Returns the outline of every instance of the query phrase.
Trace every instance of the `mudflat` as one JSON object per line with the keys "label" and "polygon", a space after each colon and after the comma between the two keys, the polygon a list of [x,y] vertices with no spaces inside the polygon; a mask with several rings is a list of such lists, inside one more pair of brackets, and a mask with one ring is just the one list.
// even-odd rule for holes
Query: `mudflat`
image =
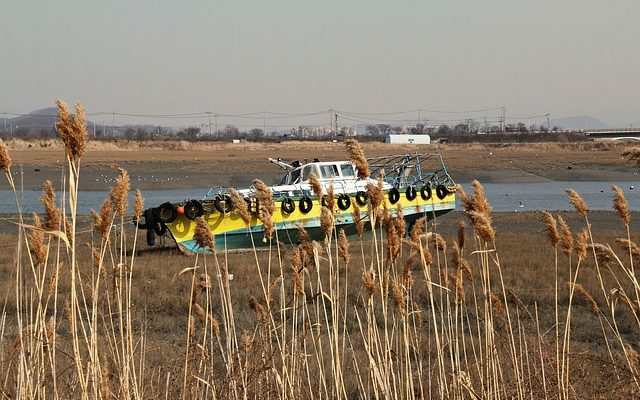
{"label": "mudflat", "polygon": [[[82,161],[80,188],[84,190],[106,190],[112,185],[120,167],[126,169],[132,178],[132,187],[141,189],[194,188],[217,186],[241,186],[249,184],[256,178],[269,183],[275,183],[283,172],[277,165],[269,163],[268,157],[302,161],[317,158],[324,160],[337,160],[346,158],[344,142],[284,141],[277,143],[253,143],[162,141],[135,142],[131,141],[104,142],[90,141]],[[366,156],[440,152],[451,176],[458,182],[468,182],[475,179],[485,182],[535,182],[549,180],[586,180],[599,181],[640,179],[638,166],[625,160],[620,154],[627,148],[628,144],[605,142],[497,144],[458,144],[406,145],[365,142],[361,144]],[[41,188],[43,181],[48,179],[58,186],[63,177],[62,170],[66,162],[62,144],[55,140],[44,143],[40,142],[8,141],[8,145],[13,162],[15,178],[28,190]]]}

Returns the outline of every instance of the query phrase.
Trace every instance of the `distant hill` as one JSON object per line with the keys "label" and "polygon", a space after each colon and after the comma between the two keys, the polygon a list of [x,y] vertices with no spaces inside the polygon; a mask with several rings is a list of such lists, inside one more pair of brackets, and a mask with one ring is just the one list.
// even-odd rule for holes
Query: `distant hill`
{"label": "distant hill", "polygon": [[563,129],[597,129],[606,129],[611,127],[603,122],[593,117],[582,115],[584,116],[564,117],[565,118],[551,119],[550,121],[551,127],[556,126]]}
{"label": "distant hill", "polygon": [[55,107],[51,107],[33,111],[28,114],[8,119],[14,126],[32,129],[32,130],[36,130],[53,128],[55,123],[57,109]]}

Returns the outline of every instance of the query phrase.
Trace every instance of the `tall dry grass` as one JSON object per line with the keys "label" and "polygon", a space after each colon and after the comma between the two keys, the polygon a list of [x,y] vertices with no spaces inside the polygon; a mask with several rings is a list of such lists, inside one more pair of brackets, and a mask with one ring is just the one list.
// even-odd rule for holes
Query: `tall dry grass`
{"label": "tall dry grass", "polygon": [[[614,187],[614,205],[623,232],[616,248],[597,240],[586,206],[576,191],[568,193],[582,220],[572,226],[560,215],[545,213],[539,229],[547,228],[555,275],[539,277],[539,287],[525,294],[512,287],[514,268],[502,262],[503,247],[481,184],[474,181],[472,195],[460,192],[467,220],[454,228],[455,232],[448,240],[436,222],[421,218],[408,228],[401,217],[405,210],[380,208],[380,187],[370,184],[368,197],[373,229],[371,238],[350,239],[335,226],[333,205],[328,202],[322,214],[325,237],[321,242],[312,241],[303,227],[299,228],[300,244],[284,247],[269,223],[274,207],[269,188],[260,182],[260,217],[266,224],[264,239],[272,243],[267,252],[253,251],[243,259],[244,276],[231,280],[231,253],[217,248],[207,224],[198,223],[198,243],[209,252],[191,257],[161,256],[169,269],[156,277],[141,269],[136,232],[127,228],[130,181],[122,169],[100,212],[94,212],[91,230],[79,228],[77,212],[79,175],[86,136],[81,105],[73,116],[60,100],[58,128],[68,149],[62,199],[53,198],[52,183],[46,183],[43,196],[44,222],[38,217],[26,224],[15,196],[20,220],[11,287],[0,316],[0,394],[5,398],[274,398],[395,398],[490,399],[577,398],[595,394],[605,398],[638,396],[640,365],[636,340],[640,328],[638,286],[634,265],[640,252],[630,229],[630,216],[623,191]],[[161,306],[175,315],[162,326],[171,337],[159,339],[149,328],[163,323],[149,305],[149,296],[163,297],[163,292],[148,293],[147,281],[162,281],[182,296]],[[575,340],[575,309],[586,306],[598,329],[598,352]],[[0,163],[13,190],[10,155],[0,142]],[[144,199],[137,193],[133,214],[139,217]],[[582,386],[594,379],[600,380],[600,393]],[[528,243],[509,240],[524,255]],[[351,154],[362,154],[356,143],[349,142]]]}

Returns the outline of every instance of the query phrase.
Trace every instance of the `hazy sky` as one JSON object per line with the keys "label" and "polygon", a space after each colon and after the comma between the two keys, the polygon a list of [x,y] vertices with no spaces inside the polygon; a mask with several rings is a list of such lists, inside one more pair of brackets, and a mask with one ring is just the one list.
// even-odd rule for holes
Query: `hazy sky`
{"label": "hazy sky", "polygon": [[[507,115],[524,116],[552,113],[552,118],[588,114],[614,125],[626,126],[640,122],[640,0],[563,0],[374,1],[227,1],[66,1],[0,0],[0,112],[25,112],[53,105],[58,96],[70,103],[80,100],[90,112],[103,111],[148,114],[168,114],[207,111],[226,113],[269,111],[301,113],[335,109],[359,112],[385,112],[418,109],[465,110],[507,106]],[[449,118],[423,111],[421,118]]]}

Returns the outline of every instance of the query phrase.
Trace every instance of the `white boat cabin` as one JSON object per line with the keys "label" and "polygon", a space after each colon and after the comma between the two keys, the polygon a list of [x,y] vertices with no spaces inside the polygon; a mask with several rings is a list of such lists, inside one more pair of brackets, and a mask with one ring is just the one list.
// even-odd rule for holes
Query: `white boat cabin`
{"label": "white boat cabin", "polygon": [[[309,195],[313,193],[310,184],[310,179],[311,173],[315,174],[325,194],[329,186],[333,186],[334,194],[347,193],[354,193],[364,190],[367,183],[376,181],[371,179],[359,180],[357,176],[357,171],[355,165],[350,161],[315,161],[301,165],[296,162],[291,165],[283,163],[278,160],[271,161],[285,168],[290,169],[282,179],[280,183],[272,187],[275,196],[282,195],[286,195],[293,196],[305,194]],[[385,188],[388,188],[389,185],[385,184]]]}

